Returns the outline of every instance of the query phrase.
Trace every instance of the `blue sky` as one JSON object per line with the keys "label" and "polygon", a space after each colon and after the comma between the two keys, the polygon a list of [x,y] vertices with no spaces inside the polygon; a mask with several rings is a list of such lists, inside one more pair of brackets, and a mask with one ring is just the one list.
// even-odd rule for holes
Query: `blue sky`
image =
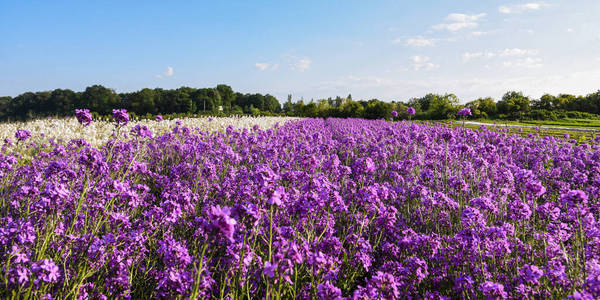
{"label": "blue sky", "polygon": [[210,87],[223,82],[230,85],[237,91],[271,93],[283,101],[288,93],[296,100],[352,94],[354,99],[404,100],[429,93],[455,93],[463,102],[486,96],[498,98],[507,90],[518,90],[537,98],[545,92],[583,94],[595,92],[600,86],[600,0],[545,1],[450,1],[216,1],[75,1],[0,1],[0,95],[14,96],[23,92],[68,88],[79,91],[92,84],[101,84],[121,92],[144,88]]}

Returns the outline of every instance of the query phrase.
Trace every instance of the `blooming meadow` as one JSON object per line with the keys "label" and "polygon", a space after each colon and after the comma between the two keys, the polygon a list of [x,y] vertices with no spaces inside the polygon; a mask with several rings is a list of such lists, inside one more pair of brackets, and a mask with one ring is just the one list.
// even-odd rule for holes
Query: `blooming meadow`
{"label": "blooming meadow", "polygon": [[[124,112],[116,110],[114,130],[101,145],[80,138],[61,143],[51,140],[43,147],[30,147],[35,153],[25,162],[12,146],[5,146],[0,157],[1,204],[0,215],[0,294],[3,298],[205,298],[317,298],[321,299],[472,298],[563,298],[592,299],[600,296],[600,139],[583,144],[553,137],[509,135],[501,131],[449,128],[438,124],[337,119],[304,119],[265,127],[239,128],[228,126],[220,132],[181,123],[167,123],[159,135],[154,128],[128,124]],[[81,133],[93,127],[83,112],[78,112]],[[21,144],[33,140],[20,132]]]}
{"label": "blooming meadow", "polygon": [[[16,143],[15,132],[19,130],[27,130],[32,137],[27,142],[39,145],[48,143],[51,139],[58,143],[67,142],[73,139],[85,139],[87,143],[95,147],[99,147],[106,143],[114,133],[115,123],[110,121],[101,121],[93,120],[89,110],[77,110],[75,118],[50,118],[24,122],[0,123],[0,141],[11,144]],[[147,127],[155,135],[159,135],[168,131],[179,122],[183,126],[191,128],[198,128],[204,131],[224,131],[229,125],[238,128],[250,128],[256,125],[263,129],[271,128],[277,123],[283,124],[288,121],[298,119],[293,117],[252,117],[246,116],[242,117],[196,118],[185,118],[168,120],[159,115],[153,120],[132,120],[122,127],[122,131],[127,138],[131,129],[138,125]]]}

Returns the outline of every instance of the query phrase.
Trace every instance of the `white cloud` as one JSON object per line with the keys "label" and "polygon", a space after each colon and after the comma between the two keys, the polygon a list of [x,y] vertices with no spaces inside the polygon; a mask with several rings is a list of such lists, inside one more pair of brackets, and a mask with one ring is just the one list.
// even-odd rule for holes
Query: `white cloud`
{"label": "white cloud", "polygon": [[536,68],[541,67],[543,66],[542,59],[537,57],[528,57],[524,58],[520,58],[512,61],[504,61],[503,64],[506,67],[517,67]]}
{"label": "white cloud", "polygon": [[537,57],[538,53],[538,50],[534,49],[506,48],[506,49],[496,51],[466,52],[462,54],[462,58],[463,62],[467,62],[476,59],[483,58],[490,59],[498,57],[507,58],[516,58],[513,60],[507,60],[502,62],[502,65],[506,67],[529,67],[527,68],[542,67],[542,59]]}
{"label": "white cloud", "polygon": [[167,67],[167,71],[161,74],[155,76],[158,78],[170,77],[171,76],[174,74],[174,70],[173,67],[169,66]]}
{"label": "white cloud", "polygon": [[478,21],[487,15],[486,13],[482,13],[473,15],[462,14],[456,13],[452,13],[447,16],[446,19],[450,23],[445,23],[434,25],[432,28],[436,30],[447,30],[453,32],[461,30],[461,29],[474,28],[478,26]]}
{"label": "white cloud", "polygon": [[471,60],[471,59],[483,57],[484,53],[482,52],[476,52],[472,53],[468,52],[464,52],[462,56],[462,60],[466,62],[467,61]]}
{"label": "white cloud", "polygon": [[572,28],[568,28],[567,27],[566,32],[570,33],[574,32],[574,29]]}
{"label": "white cloud", "polygon": [[431,62],[429,57],[425,56],[412,56],[411,59],[413,63],[412,66],[415,71],[424,70],[430,70],[435,69],[439,67],[440,66]]}
{"label": "white cloud", "polygon": [[464,62],[466,62],[472,59],[481,58],[485,58],[489,59],[497,56],[498,54],[495,52],[486,51],[484,52],[472,52],[474,53],[467,52],[463,53],[462,58]]}
{"label": "white cloud", "polygon": [[470,35],[475,36],[481,36],[489,34],[487,32],[479,31],[475,31],[470,33],[472,34]]}
{"label": "white cloud", "polygon": [[505,14],[513,14],[522,13],[528,11],[540,10],[542,8],[546,6],[548,6],[548,4],[544,2],[532,2],[528,3],[521,4],[507,5],[503,5],[498,8],[499,12]]}
{"label": "white cloud", "polygon": [[256,63],[255,66],[259,71],[264,71],[269,70],[273,71],[278,69],[279,65],[278,63],[273,64],[268,62],[263,62],[265,63]]}
{"label": "white cloud", "polygon": [[294,62],[291,64],[292,70],[296,70],[302,72],[310,68],[312,62],[310,58],[305,57],[305,58],[298,59]]}
{"label": "white cloud", "polygon": [[268,63],[257,63],[256,62],[255,67],[261,71],[263,71],[267,69],[268,67],[269,69],[270,64]]}
{"label": "white cloud", "polygon": [[534,49],[525,49],[513,48],[511,49],[507,48],[498,52],[498,55],[503,57],[508,56],[522,56],[531,55],[533,56],[538,54],[538,50]]}
{"label": "white cloud", "polygon": [[417,36],[419,37],[409,38],[404,41],[402,39],[398,39],[393,42],[397,44],[402,43],[407,46],[418,47],[436,46],[435,45],[438,39],[429,38],[425,38],[421,36]]}
{"label": "white cloud", "polygon": [[530,56],[534,56],[538,55],[538,50],[534,49],[507,48],[505,49],[496,51],[474,52],[467,52],[463,53],[462,58],[464,62],[466,62],[472,59],[481,58],[486,58],[488,59],[496,57],[517,57]]}

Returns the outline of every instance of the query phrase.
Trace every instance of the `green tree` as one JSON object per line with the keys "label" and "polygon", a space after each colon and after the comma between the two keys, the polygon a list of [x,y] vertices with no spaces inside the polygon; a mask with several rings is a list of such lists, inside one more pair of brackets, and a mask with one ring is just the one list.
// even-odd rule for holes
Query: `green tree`
{"label": "green tree", "polygon": [[371,99],[368,103],[363,112],[363,116],[368,119],[378,119],[383,118],[388,119],[392,117],[393,106],[389,103],[383,102],[376,99]]}
{"label": "green tree", "polygon": [[69,89],[55,89],[51,94],[50,98],[50,102],[52,106],[51,112],[63,116],[68,115],[72,115],[74,111],[76,103],[78,103],[81,93],[77,93]]}
{"label": "green tree", "polygon": [[525,112],[529,111],[530,107],[530,99],[522,94],[522,92],[512,91],[505,93],[501,100],[497,103],[498,113],[505,114],[514,117],[520,116]]}
{"label": "green tree", "polygon": [[548,94],[544,94],[538,101],[532,101],[532,108],[537,109],[551,110],[554,108],[554,104],[556,101],[556,97],[552,95]]}
{"label": "green tree", "polygon": [[474,118],[485,118],[494,117],[497,112],[496,102],[490,96],[485,98],[479,98],[466,104],[465,106],[470,108],[472,112]]}
{"label": "green tree", "polygon": [[223,105],[225,109],[230,110],[232,105],[235,101],[236,94],[230,86],[223,84],[219,84],[216,88],[220,96],[222,101],[222,105]]}
{"label": "green tree", "polygon": [[268,94],[264,96],[264,99],[263,110],[266,111],[274,113],[280,113],[281,111],[281,106],[278,100],[273,96],[269,94]]}
{"label": "green tree", "polygon": [[153,114],[157,113],[156,109],[155,96],[155,90],[150,89],[146,88],[139,91],[132,93],[127,96],[127,101],[129,109],[138,115],[142,115],[150,113]]}
{"label": "green tree", "polygon": [[290,94],[288,94],[287,99],[283,106],[283,112],[287,115],[291,115],[293,114],[293,110],[292,95]]}
{"label": "green tree", "polygon": [[90,87],[87,87],[81,96],[81,100],[77,108],[87,108],[94,112],[104,115],[108,115],[112,113],[112,109],[117,108],[121,105],[119,96],[114,90],[104,87],[100,85],[94,85]]}

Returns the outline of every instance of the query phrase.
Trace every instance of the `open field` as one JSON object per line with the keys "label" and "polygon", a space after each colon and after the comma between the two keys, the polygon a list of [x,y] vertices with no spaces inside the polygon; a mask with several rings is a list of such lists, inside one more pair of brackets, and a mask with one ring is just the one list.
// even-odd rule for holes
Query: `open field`
{"label": "open field", "polygon": [[600,120],[588,119],[563,119],[565,120],[555,121],[546,120],[544,121],[534,120],[512,121],[499,120],[493,121],[490,120],[472,121],[471,122],[483,123],[500,127],[503,126],[519,126],[550,127],[562,127],[566,128],[589,129],[596,129],[600,130]]}
{"label": "open field", "polygon": [[[450,298],[562,298],[572,295],[600,296],[600,138],[582,143],[540,134],[518,136],[495,129],[452,128],[444,124],[335,119],[274,120],[252,119],[264,126],[251,126],[251,120],[213,120],[217,130],[196,129],[174,123],[156,133],[112,124],[116,134],[97,147],[81,140],[43,145],[21,133],[21,141],[3,147],[0,162],[0,295],[4,298],[90,298],[117,297],[141,299],[154,298],[243,298],[397,299],[411,297]],[[237,129],[226,122],[241,124],[252,129]]]}
{"label": "open field", "polygon": [[[593,128],[563,127],[557,127],[549,125],[536,126],[523,123],[510,123],[508,124],[480,122],[469,122],[465,122],[464,127],[476,130],[480,130],[483,125],[490,130],[512,134],[516,134],[523,137],[534,136],[551,136],[560,139],[565,139],[574,141],[579,143],[595,139],[598,136],[600,136],[600,129]],[[442,124],[447,124],[453,127],[462,127],[463,125],[462,121],[455,121],[451,122],[442,122]]]}

